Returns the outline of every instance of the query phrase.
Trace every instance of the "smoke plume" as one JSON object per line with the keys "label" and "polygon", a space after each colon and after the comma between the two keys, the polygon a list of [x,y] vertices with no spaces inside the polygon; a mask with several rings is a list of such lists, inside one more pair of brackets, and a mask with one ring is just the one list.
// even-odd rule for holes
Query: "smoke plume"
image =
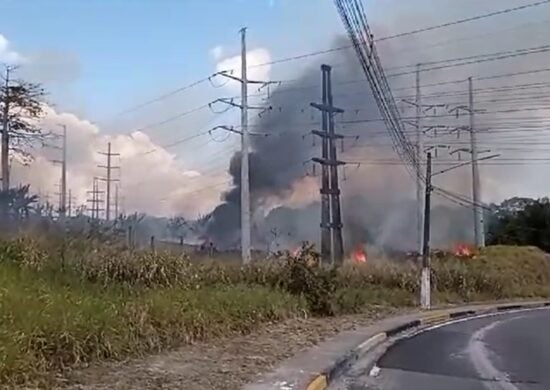
{"label": "smoke plume", "polygon": [[[320,128],[320,112],[310,106],[310,102],[319,102],[321,97],[320,84],[321,75],[319,62],[309,66],[297,80],[280,85],[262,104],[267,110],[251,121],[250,187],[253,218],[253,245],[259,249],[293,246],[304,240],[318,242],[320,217],[318,185],[312,180],[313,185],[299,185],[307,182],[306,172],[312,173],[311,158],[320,154],[320,139],[314,139],[311,130]],[[346,50],[323,62],[333,65],[332,76],[334,104],[347,111],[336,118],[337,132],[346,136],[340,154],[342,159],[349,162],[345,179],[340,171],[345,241],[348,247],[357,243],[373,242],[380,245],[411,249],[415,247],[416,205],[413,196],[414,183],[400,166],[368,166],[353,162],[384,158],[395,158],[394,152],[389,148],[390,138],[380,136],[384,131],[383,123],[376,120],[380,115],[368,85],[352,51]],[[241,155],[237,152],[230,161],[229,170],[234,187],[223,196],[223,203],[212,212],[206,235],[221,247],[239,246],[240,214]],[[297,197],[297,192],[310,201],[297,207],[289,205],[289,199]],[[340,38],[334,46],[346,45],[347,41]],[[456,230],[456,226],[448,226],[448,230]],[[385,148],[376,148],[383,143]]]}

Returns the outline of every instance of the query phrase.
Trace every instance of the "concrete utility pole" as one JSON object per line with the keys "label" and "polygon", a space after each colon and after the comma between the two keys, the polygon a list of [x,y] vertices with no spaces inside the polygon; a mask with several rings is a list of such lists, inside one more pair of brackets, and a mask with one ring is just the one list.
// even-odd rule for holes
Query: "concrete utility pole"
{"label": "concrete utility pole", "polygon": [[251,261],[251,247],[250,204],[249,160],[249,145],[248,122],[247,75],[246,31],[246,27],[240,30],[241,34],[241,117],[241,129],[242,133],[241,138],[241,159],[242,157],[241,166],[241,242],[242,260],[245,265]]}
{"label": "concrete utility pole", "polygon": [[6,191],[9,189],[10,181],[9,156],[9,107],[10,103],[9,88],[9,83],[11,67],[7,65],[5,76],[5,86],[3,106],[2,121],[1,155],[2,191]]}
{"label": "concrete utility pole", "polygon": [[71,217],[72,211],[72,193],[70,188],[68,191],[68,204],[67,211],[68,217]]}
{"label": "concrete utility pole", "polygon": [[322,104],[311,103],[311,106],[321,111],[321,131],[311,131],[322,138],[322,158],[312,158],[312,161],[321,164],[322,177],[321,182],[321,254],[323,262],[328,263],[330,258],[332,265],[340,265],[343,261],[343,251],[342,226],[340,206],[340,192],[338,180],[338,166],[345,163],[337,160],[336,140],[343,137],[334,131],[334,114],[344,112],[344,110],[333,106],[333,102],[331,82],[331,67],[327,65],[322,65]]}
{"label": "concrete utility pole", "polygon": [[111,144],[109,141],[107,152],[98,152],[107,157],[107,165],[105,166],[101,165],[97,167],[106,169],[106,178],[99,179],[106,182],[106,197],[105,216],[107,221],[111,220],[110,219],[111,203],[111,183],[119,179],[112,179],[112,175],[111,173],[113,169],[121,169],[117,166],[112,166],[112,156],[120,156],[120,154],[111,152]]}
{"label": "concrete utility pole", "polygon": [[58,210],[60,219],[66,217],[67,195],[67,130],[66,125],[60,124],[59,126],[63,129],[62,136],[62,143],[61,147],[54,145],[50,146],[53,148],[61,151],[61,160],[52,160],[53,163],[61,165],[61,177],[59,185],[60,189],[59,196],[59,208]]}
{"label": "concrete utility pole", "polygon": [[417,249],[420,255],[422,255],[423,245],[423,184],[421,179],[422,173],[422,166],[424,149],[423,142],[422,104],[420,84],[420,70],[421,64],[417,64],[416,73],[416,149],[416,153],[418,162],[417,175],[417,186],[416,190],[417,204]]}
{"label": "concrete utility pole", "polygon": [[427,152],[427,161],[425,183],[424,221],[423,243],[422,254],[421,288],[420,295],[420,301],[422,309],[430,309],[431,305],[431,271],[430,248],[430,225],[431,203],[431,198],[432,186],[431,182],[432,178],[432,166],[431,153]]}
{"label": "concrete utility pole", "polygon": [[260,134],[250,132],[248,128],[248,109],[265,110],[265,107],[256,107],[248,105],[248,84],[260,84],[264,86],[274,82],[269,82],[249,80],[247,76],[246,30],[246,27],[240,30],[241,36],[241,78],[234,76],[228,71],[217,72],[216,75],[223,76],[241,83],[241,103],[240,105],[233,102],[233,98],[222,98],[215,100],[218,102],[231,105],[240,108],[241,112],[241,129],[240,131],[228,126],[217,126],[213,129],[223,129],[227,131],[241,135],[241,238],[241,252],[243,264],[248,264],[251,260],[251,217],[250,194],[249,161],[250,135],[258,135]]}
{"label": "concrete utility pole", "polygon": [[63,129],[63,134],[62,157],[62,166],[61,189],[61,199],[62,207],[60,211],[64,218],[66,214],[67,196],[67,130],[66,125],[62,125]]}
{"label": "concrete utility pole", "polygon": [[470,132],[471,154],[472,176],[472,185],[474,208],[473,212],[474,216],[474,223],[475,243],[477,247],[484,247],[485,245],[483,211],[481,207],[481,195],[480,180],[478,162],[478,155],[475,124],[475,118],[472,77],[468,77],[469,95],[469,106]]}
{"label": "concrete utility pole", "polygon": [[117,183],[115,186],[115,219],[118,219],[119,211],[119,186]]}
{"label": "concrete utility pole", "polygon": [[67,130],[66,125],[59,125],[63,128],[62,141],[62,148],[61,146],[62,153],[62,157],[61,161],[54,161],[61,164],[61,168],[60,202],[59,213],[61,218],[65,217],[66,213],[67,197],[67,180],[66,176],[67,170]]}

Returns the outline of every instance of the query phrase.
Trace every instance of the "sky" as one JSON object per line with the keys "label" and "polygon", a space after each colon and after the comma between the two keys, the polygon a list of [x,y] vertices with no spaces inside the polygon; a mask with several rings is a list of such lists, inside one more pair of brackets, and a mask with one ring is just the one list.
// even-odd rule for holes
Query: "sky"
{"label": "sky", "polygon": [[[237,125],[239,116],[235,109],[220,115],[204,109],[158,126],[158,123],[221,97],[239,94],[238,85],[217,78],[190,90],[128,113],[124,111],[228,67],[239,65],[239,28],[247,26],[249,64],[253,65],[333,47],[336,38],[345,34],[333,2],[326,0],[0,0],[0,61],[21,63],[19,74],[25,78],[43,83],[49,92],[48,103],[51,111],[47,120],[54,128],[61,119],[72,123],[68,136],[75,138],[74,168],[71,173],[78,202],[84,202],[93,176],[101,174],[94,166],[102,162],[95,151],[105,149],[108,141],[114,142],[122,155],[121,184],[127,208],[161,214],[188,213],[205,213],[216,204],[227,180],[226,168],[229,157],[239,146],[238,138],[217,132],[210,137],[202,135],[174,146],[166,146],[221,124]],[[523,0],[364,0],[369,19],[377,37],[531,2]],[[543,22],[550,18],[549,7],[535,9],[403,40],[396,46],[380,43],[380,52],[396,66],[437,58],[453,57],[453,47],[425,49],[429,44],[451,38],[472,36],[488,33],[534,21]],[[544,24],[536,29],[534,38],[529,41],[519,34],[511,33],[456,44],[456,52],[474,54],[480,50],[495,51],[535,45],[544,41],[548,25]],[[309,59],[250,69],[250,77],[271,80],[287,80],[299,76],[310,64]],[[54,192],[57,168],[48,164],[48,168],[18,167],[19,180],[37,180],[34,186],[42,192]],[[39,157],[47,161],[53,152],[40,150]],[[217,103],[211,110],[218,112],[226,109]],[[155,177],[148,181],[143,177],[146,172]],[[45,180],[44,169],[53,177]],[[490,65],[478,71],[491,71]],[[537,187],[531,194],[542,193]],[[197,193],[209,185],[214,187]],[[447,73],[436,77],[451,77]]]}
{"label": "sky", "polygon": [[[78,108],[94,119],[104,118],[133,103],[137,96],[146,99],[153,93],[206,76],[214,67],[211,50],[220,46],[232,54],[237,54],[239,41],[238,30],[245,25],[249,28],[249,47],[267,46],[274,56],[284,55],[293,51],[299,52],[316,47],[340,27],[331,3],[327,1],[251,0],[158,0],[114,0],[110,1],[88,0],[39,0],[17,1],[2,0],[0,4],[2,9],[0,20],[3,35],[12,42],[14,49],[25,53],[56,52],[72,75],[71,86],[79,104],[71,108]],[[301,23],[314,8],[316,12],[315,23]],[[75,103],[66,97],[59,104],[68,107]],[[303,40],[293,40],[297,36],[303,36]],[[318,31],[317,25],[322,26],[324,31]],[[290,39],[293,47],[287,47]]]}

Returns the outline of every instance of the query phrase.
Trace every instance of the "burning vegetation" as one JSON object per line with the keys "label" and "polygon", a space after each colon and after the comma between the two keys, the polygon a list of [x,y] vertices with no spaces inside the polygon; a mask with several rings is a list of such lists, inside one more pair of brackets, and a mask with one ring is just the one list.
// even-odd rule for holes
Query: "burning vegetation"
{"label": "burning vegetation", "polygon": [[457,257],[466,258],[472,257],[474,253],[472,246],[466,243],[458,243],[454,245],[452,250],[453,254]]}
{"label": "burning vegetation", "polygon": [[357,244],[351,254],[351,258],[353,262],[359,264],[368,262],[367,261],[367,254],[364,248],[364,244]]}

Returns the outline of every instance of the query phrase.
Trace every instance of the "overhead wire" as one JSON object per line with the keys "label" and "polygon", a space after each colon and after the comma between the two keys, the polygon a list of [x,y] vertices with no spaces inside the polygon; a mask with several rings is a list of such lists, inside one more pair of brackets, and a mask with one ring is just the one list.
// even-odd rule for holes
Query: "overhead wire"
{"label": "overhead wire", "polygon": [[[493,17],[543,5],[550,3],[550,0],[544,0],[516,7],[508,8],[497,11],[456,20],[440,24],[425,27],[404,32],[378,38],[373,41],[377,42],[386,41],[402,37],[408,36],[452,26]],[[294,56],[278,59],[257,64],[251,65],[247,68],[254,68],[273,65],[303,59],[353,48],[353,45],[345,45],[334,48],[314,51]]]}

